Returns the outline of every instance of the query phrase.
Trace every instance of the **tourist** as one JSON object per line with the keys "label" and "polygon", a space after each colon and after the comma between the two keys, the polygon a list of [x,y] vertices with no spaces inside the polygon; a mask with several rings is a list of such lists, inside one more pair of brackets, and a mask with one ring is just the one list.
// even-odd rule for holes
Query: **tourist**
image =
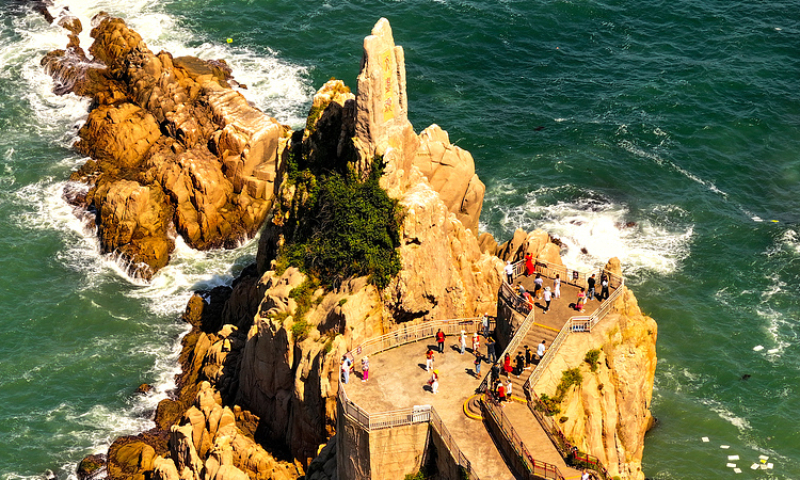
{"label": "tourist", "polygon": [[524,297],[526,293],[526,291],[523,285],[520,283],[518,286],[518,290],[519,296]]}
{"label": "tourist", "polygon": [[351,364],[349,359],[346,355],[343,359],[341,367],[342,373],[342,380],[344,384],[348,384]]}
{"label": "tourist", "polygon": [[525,258],[525,262],[526,276],[530,276],[534,273],[535,267],[533,262],[531,253],[526,253]]}
{"label": "tourist", "polygon": [[600,300],[605,300],[609,298],[609,280],[608,276],[604,273],[601,277],[601,292],[599,296]]}
{"label": "tourist", "polygon": [[594,298],[595,290],[595,286],[596,282],[595,278],[595,274],[592,274],[590,278],[587,281],[588,286],[587,291],[587,295],[589,300],[592,300]]}
{"label": "tourist", "polygon": [[504,266],[504,271],[506,275],[507,281],[509,284],[513,284],[514,268],[510,261],[507,261],[505,268]]}
{"label": "tourist", "polygon": [[534,299],[529,292],[525,291],[524,298],[526,303],[529,308],[529,309],[533,309],[534,305]]}
{"label": "tourist", "polygon": [[486,339],[489,335],[489,320],[488,313],[484,313],[483,317],[482,318],[483,334]]}
{"label": "tourist", "polygon": [[582,286],[581,288],[577,295],[577,300],[575,305],[575,309],[581,312],[585,311],[584,310],[584,306],[586,301],[586,295],[585,290]]}
{"label": "tourist", "polygon": [[433,352],[429,347],[426,354],[426,371],[430,372],[433,366],[434,356]]}
{"label": "tourist", "polygon": [[559,274],[556,274],[556,276],[553,283],[553,289],[554,297],[557,299],[561,297],[560,286],[561,282]]}
{"label": "tourist", "polygon": [[552,297],[551,290],[550,292],[550,287],[545,287],[543,295],[543,298],[545,302],[545,306],[543,312],[545,314],[547,314],[549,310]]}
{"label": "tourist", "polygon": [[503,369],[505,372],[507,376],[507,378],[510,378],[510,374],[512,370],[511,364],[511,360],[510,355],[506,353],[504,358]]}
{"label": "tourist", "polygon": [[439,382],[439,373],[438,369],[434,370],[432,375],[428,383],[431,387],[432,393],[435,394],[438,392]]}
{"label": "tourist", "polygon": [[516,365],[515,366],[515,375],[519,376],[520,375],[521,375],[525,368],[525,358],[522,352],[523,351],[519,351],[516,356],[515,361]]}
{"label": "tourist", "polygon": [[475,358],[474,363],[475,367],[474,368],[475,376],[477,379],[480,375],[481,368],[482,356],[479,352],[475,352]]}
{"label": "tourist", "polygon": [[504,385],[501,381],[497,388],[497,393],[498,401],[501,407],[504,407],[504,403],[506,400],[506,390]]}
{"label": "tourist", "polygon": [[512,399],[512,383],[509,379],[506,385],[506,397],[508,401],[511,401]]}
{"label": "tourist", "polygon": [[497,356],[495,350],[496,344],[492,337],[488,337],[486,342],[487,348],[487,358],[490,363],[497,363]]}
{"label": "tourist", "polygon": [[444,332],[440,329],[439,328],[436,334],[436,339],[439,351],[439,353],[444,353],[444,348],[445,336]]}
{"label": "tourist", "polygon": [[539,296],[543,286],[543,280],[541,276],[541,274],[537,273],[534,282],[535,286],[533,295],[536,299],[540,299],[541,297]]}
{"label": "tourist", "polygon": [[587,470],[584,469],[582,472],[580,480],[590,480],[590,475]]}
{"label": "tourist", "polygon": [[492,382],[496,382],[499,381],[499,366],[495,363],[494,363],[491,368],[491,374]]}
{"label": "tourist", "polygon": [[463,355],[465,351],[466,347],[466,338],[465,331],[461,329],[460,342],[460,354]]}
{"label": "tourist", "polygon": [[530,349],[528,345],[524,345],[525,353],[525,368],[526,370],[531,369],[531,366],[533,362],[533,353],[531,349]]}
{"label": "tourist", "polygon": [[362,357],[362,382],[366,382],[368,380],[369,376],[369,361],[367,356]]}
{"label": "tourist", "polygon": [[543,339],[541,343],[539,345],[537,349],[537,351],[538,361],[541,362],[545,353],[546,353],[546,349],[545,340]]}
{"label": "tourist", "polygon": [[473,332],[472,343],[472,349],[473,353],[478,353],[479,349],[479,343],[480,345],[479,337],[477,332],[475,332],[474,334]]}

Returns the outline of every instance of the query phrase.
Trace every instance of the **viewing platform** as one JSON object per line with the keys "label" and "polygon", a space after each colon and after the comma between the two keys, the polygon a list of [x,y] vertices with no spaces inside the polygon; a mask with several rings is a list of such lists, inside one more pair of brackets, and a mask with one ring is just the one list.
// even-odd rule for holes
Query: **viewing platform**
{"label": "viewing platform", "polygon": [[[363,343],[350,351],[354,369],[347,385],[340,381],[339,398],[340,424],[336,431],[344,431],[350,448],[360,451],[362,463],[337,450],[338,460],[345,462],[343,473],[349,478],[402,478],[405,473],[413,473],[434,459],[438,471],[452,469],[453,475],[444,474],[442,478],[507,479],[578,479],[581,472],[568,466],[564,459],[573,452],[558,449],[553,440],[558,434],[553,418],[534,413],[535,397],[531,386],[538,376],[536,362],[529,369],[500,374],[501,381],[511,380],[513,400],[501,406],[487,393],[491,366],[487,361],[487,349],[480,317],[454,320],[429,321],[414,325],[403,325],[391,333]],[[543,339],[549,349],[540,363],[545,364],[557,353],[560,343],[569,333],[588,331],[609,309],[610,301],[588,300],[583,313],[574,310],[578,292],[589,275],[561,268],[561,298],[553,298],[548,313],[543,314],[544,300],[534,299],[532,304],[518,294],[519,284],[533,294],[535,275],[521,275],[522,265],[516,264],[513,284],[504,283],[499,294],[497,326],[491,334],[497,341],[498,366],[502,367],[504,353],[509,353],[513,360],[526,344],[534,353]],[[434,369],[439,371],[438,393],[434,394],[428,381],[432,374],[426,370],[426,353],[429,348],[434,352]],[[484,359],[479,376],[475,372],[472,338],[474,331],[479,333],[479,351]],[[555,268],[539,264],[537,268],[552,291]],[[612,278],[609,293],[612,301],[623,284],[622,279]],[[366,354],[369,359],[369,380],[362,382],[361,360]],[[446,335],[444,352],[440,353],[434,336],[440,328]],[[467,346],[464,355],[460,353],[460,332],[466,332]],[[602,465],[598,464],[597,472],[602,479]],[[595,272],[599,293],[600,274]]]}

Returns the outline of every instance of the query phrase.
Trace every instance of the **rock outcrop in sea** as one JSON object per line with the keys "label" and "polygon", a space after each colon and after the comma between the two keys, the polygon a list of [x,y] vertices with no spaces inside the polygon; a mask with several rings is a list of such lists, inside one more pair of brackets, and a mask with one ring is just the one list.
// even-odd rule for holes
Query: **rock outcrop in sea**
{"label": "rock outcrop in sea", "polygon": [[166,52],[152,53],[138,34],[128,28],[123,20],[100,13],[92,21],[91,35],[95,40],[87,54],[79,44],[80,20],[65,13],[55,20],[70,33],[67,49],[50,52],[41,63],[55,80],[57,93],[72,93],[92,98],[92,109],[75,146],[79,152],[92,158],[70,177],[89,186],[89,192],[69,195],[71,202],[94,213],[102,251],[121,257],[133,275],[148,279],[167,264],[178,234],[193,249],[232,247],[257,233],[272,203],[278,158],[289,129],[253,106],[231,86],[230,68],[222,61],[205,61],[192,57],[174,57]]}
{"label": "rock outcrop in sea", "polygon": [[[193,295],[182,318],[194,327],[184,339],[177,392],[157,406],[154,430],[116,440],[108,453],[107,472],[110,479],[247,479],[335,478],[336,425],[339,360],[353,346],[403,324],[495,313],[505,260],[516,260],[529,253],[539,260],[560,264],[559,246],[544,231],[518,232],[501,246],[488,234],[477,235],[484,190],[469,153],[450,143],[446,132],[434,124],[417,135],[409,121],[403,49],[395,44],[388,21],[380,19],[366,40],[356,96],[339,80],[328,81],[314,96],[305,130],[292,132],[247,103],[230,85],[230,71],[222,61],[211,62],[150,52],[139,37],[120,20],[102,14],[93,19],[95,43],[86,55],[77,43],[78,21],[63,21],[71,33],[68,49],[49,53],[43,63],[62,89],[93,97],[94,105],[76,148],[93,157],[72,177],[91,186],[74,201],[96,213],[102,248],[127,258],[146,279],[166,264],[177,233],[195,248],[229,246],[262,228],[256,265],[247,268],[232,285]],[[313,195],[289,176],[290,164],[299,160],[318,169],[339,169],[363,181],[381,166],[380,186],[403,208],[397,243],[400,271],[382,288],[365,276],[349,276],[326,289],[280,256],[293,237],[289,227]],[[633,371],[626,390],[645,397],[652,386],[652,371],[642,371],[639,379]],[[621,444],[617,452],[636,463],[642,455]],[[602,420],[620,413],[601,408],[597,413]]]}

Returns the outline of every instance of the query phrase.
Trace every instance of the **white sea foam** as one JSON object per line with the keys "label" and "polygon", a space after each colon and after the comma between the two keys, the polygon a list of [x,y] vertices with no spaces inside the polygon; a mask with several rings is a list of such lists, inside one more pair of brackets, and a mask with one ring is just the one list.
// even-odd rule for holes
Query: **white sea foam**
{"label": "white sea foam", "polygon": [[704,180],[673,162],[665,159],[654,153],[646,151],[627,140],[622,140],[619,145],[627,151],[637,156],[648,159],[660,166],[670,168],[691,180],[726,198],[729,197],[727,193],[721,190],[711,181]]}
{"label": "white sea foam", "polygon": [[719,402],[711,399],[701,399],[700,402],[707,406],[721,418],[728,422],[739,430],[740,434],[752,429],[747,419],[739,417]]}
{"label": "white sea foam", "polygon": [[[558,188],[545,187],[527,194],[525,203],[510,209],[502,207],[504,216],[502,223],[509,230],[520,228],[527,231],[539,227],[562,241],[562,257],[566,265],[580,269],[589,269],[604,265],[611,257],[619,257],[627,275],[645,271],[667,273],[674,272],[688,255],[694,228],[684,220],[689,214],[675,205],[654,206],[632,218],[627,207],[602,199],[592,192],[586,192],[576,200],[555,202],[539,201],[540,197],[551,194],[560,189],[573,189],[572,185]],[[635,224],[628,226],[633,219]]]}

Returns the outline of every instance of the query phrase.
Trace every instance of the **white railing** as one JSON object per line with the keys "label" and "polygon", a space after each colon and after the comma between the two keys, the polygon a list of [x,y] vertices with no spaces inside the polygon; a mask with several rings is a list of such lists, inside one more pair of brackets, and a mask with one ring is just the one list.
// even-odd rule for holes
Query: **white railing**
{"label": "white railing", "polygon": [[[466,456],[460,450],[433,407],[427,408],[411,407],[394,411],[371,413],[362,408],[349,398],[339,375],[338,397],[342,412],[367,431],[373,431],[398,427],[421,423],[430,423],[440,436],[456,462],[463,468],[470,480],[479,480]],[[358,345],[346,354],[353,359],[366,355],[371,355],[423,339],[433,337],[440,329],[447,335],[459,335],[463,329],[466,333],[482,332],[482,317],[469,318],[432,321],[409,325],[403,325],[390,333],[370,339]]]}

